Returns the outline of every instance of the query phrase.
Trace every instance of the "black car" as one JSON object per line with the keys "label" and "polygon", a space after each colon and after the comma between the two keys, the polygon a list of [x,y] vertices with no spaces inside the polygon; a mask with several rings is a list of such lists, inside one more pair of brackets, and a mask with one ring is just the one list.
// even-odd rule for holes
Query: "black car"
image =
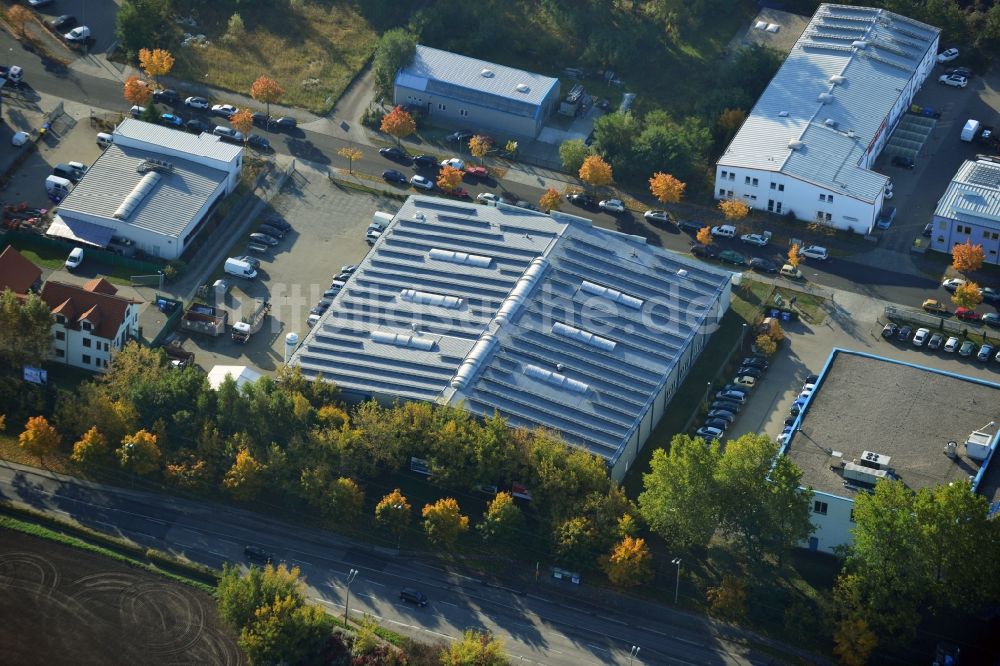
{"label": "black car", "polygon": [[894,166],[909,169],[913,169],[915,166],[915,161],[911,158],[897,155],[891,158],[891,162],[892,166]]}
{"label": "black car", "polygon": [[706,258],[717,258],[719,254],[719,250],[713,245],[708,245],[696,244],[691,247],[691,254],[697,257]]}
{"label": "black car", "polygon": [[408,179],[406,175],[396,170],[385,170],[382,174],[383,179],[388,182],[403,183],[403,184],[408,183]]}
{"label": "black car", "polygon": [[586,207],[592,207],[596,205],[595,199],[589,195],[582,193],[572,193],[567,195],[566,199],[577,206]]}
{"label": "black car", "polygon": [[292,226],[288,222],[278,215],[273,215],[266,220],[265,224],[280,230],[286,234],[292,230]]}
{"label": "black car", "polygon": [[317,305],[312,308],[310,312],[312,314],[322,314],[327,311],[332,303],[332,300],[328,298],[324,298],[317,303]]}
{"label": "black car", "polygon": [[806,384],[816,384],[819,379],[819,375],[811,374],[806,377],[803,383]]}
{"label": "black car", "polygon": [[471,130],[457,130],[446,137],[449,142],[466,143],[475,135]]}
{"label": "black car", "polygon": [[740,363],[741,367],[753,367],[765,370],[769,367],[768,361],[764,358],[751,356],[743,359]]}
{"label": "black car", "polygon": [[282,116],[272,122],[272,123],[276,128],[281,129],[288,130],[297,128],[297,121],[294,117]]}
{"label": "black car", "polygon": [[388,159],[401,162],[409,162],[409,157],[405,151],[398,147],[387,147],[379,150],[380,155]]}
{"label": "black car", "polygon": [[750,377],[756,380],[761,378],[764,372],[759,368],[751,366],[740,366],[735,375],[738,377]]}
{"label": "black car", "polygon": [[155,90],[153,94],[154,101],[173,106],[181,102],[179,95],[175,90],[169,89]]}
{"label": "black car", "polygon": [[797,419],[797,416],[788,416],[784,421],[784,426],[793,426]]}
{"label": "black car", "polygon": [[778,267],[775,262],[765,258],[752,258],[750,261],[750,268],[753,270],[764,273],[778,273]]}
{"label": "black car", "polygon": [[912,333],[912,327],[908,325],[904,325],[898,329],[897,340],[902,341],[907,341],[910,337]]}
{"label": "black car", "polygon": [[272,148],[267,138],[257,134],[250,134],[247,139],[247,144],[260,152],[270,152]]}
{"label": "black car", "polygon": [[955,75],[962,76],[970,80],[973,76],[972,70],[968,67],[964,67],[959,67],[945,70],[945,75]]}
{"label": "black car", "polygon": [[60,32],[66,31],[67,32],[77,24],[77,20],[75,16],[71,15],[62,15],[52,18],[49,24],[53,30]]}
{"label": "black car", "polygon": [[710,411],[719,410],[723,410],[734,413],[734,414],[739,413],[742,408],[742,403],[739,403],[733,400],[719,399],[715,399],[710,405]]}
{"label": "black car", "polygon": [[710,418],[705,421],[703,425],[705,427],[713,427],[725,432],[729,426],[729,422],[723,419],[719,418]]}
{"label": "black car", "polygon": [[423,154],[425,155],[418,155],[412,159],[414,166],[418,168],[437,169],[439,168],[439,162],[435,156]]}
{"label": "black car", "polygon": [[883,338],[890,339],[896,336],[899,331],[899,327],[895,323],[889,322],[883,328],[881,333]]}
{"label": "black car", "polygon": [[285,233],[281,230],[277,228],[265,223],[258,228],[258,232],[262,233],[267,234],[276,238],[280,239],[284,237]]}
{"label": "black car", "polygon": [[698,232],[707,225],[701,222],[693,220],[683,220],[678,223],[679,230],[693,234]]}
{"label": "black car", "polygon": [[736,416],[733,412],[721,409],[713,409],[715,410],[710,410],[706,416],[707,419],[720,419],[730,424],[735,420]]}
{"label": "black car", "polygon": [[270,553],[259,547],[253,546],[245,546],[244,553],[247,560],[259,562],[266,564],[271,564],[273,561],[273,555]]}
{"label": "black car", "polygon": [[253,124],[259,127],[267,128],[268,124],[269,117],[265,113],[261,112],[254,112],[251,117]]}
{"label": "black car", "polygon": [[199,134],[204,133],[212,133],[214,126],[199,119],[191,119],[186,122],[185,125],[190,132]]}
{"label": "black car", "polygon": [[405,587],[400,592],[399,597],[401,601],[415,604],[422,607],[428,605],[428,599],[423,593],[416,589],[411,587]]}

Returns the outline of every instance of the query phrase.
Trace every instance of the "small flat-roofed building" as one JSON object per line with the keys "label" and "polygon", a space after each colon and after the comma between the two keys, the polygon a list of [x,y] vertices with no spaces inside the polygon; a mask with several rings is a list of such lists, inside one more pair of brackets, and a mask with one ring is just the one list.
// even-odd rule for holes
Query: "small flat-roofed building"
{"label": "small flat-roofed building", "polygon": [[808,544],[810,549],[833,553],[835,547],[851,543],[852,515],[856,495],[871,491],[879,478],[898,479],[913,491],[957,481],[972,481],[973,491],[990,492],[989,501],[995,502],[996,482],[983,484],[986,475],[1000,439],[1000,384],[989,382],[868,354],[836,349],[830,356],[814,391],[799,418],[794,435],[782,450],[803,472],[802,484],[814,490],[812,521],[816,529]]}
{"label": "small flat-roofed building", "polygon": [[114,131],[114,140],[60,205],[48,234],[91,246],[105,248],[114,236],[132,241],[137,248],[150,255],[169,260],[178,258],[200,231],[215,206],[236,187],[242,165],[243,147],[223,142],[216,136],[205,133],[198,135],[127,118]]}
{"label": "small flat-roofed building", "polygon": [[536,137],[559,103],[560,88],[557,79],[429,47],[418,45],[412,62],[398,72],[394,84],[394,103],[398,105],[410,104],[422,107],[434,123],[457,125],[476,129],[523,136]]}
{"label": "small flat-roofed building", "polygon": [[681,255],[650,246],[642,238],[597,228],[588,220],[556,212],[548,215],[503,204],[493,207],[412,195],[290,359],[306,376],[335,382],[348,399],[421,400],[458,406],[485,417],[499,411],[515,427],[542,427],[559,432],[567,442],[605,458],[615,479],[622,479],[729,306],[732,274]]}
{"label": "small flat-roofed building", "polygon": [[858,233],[870,233],[883,206],[891,179],[871,169],[892,133],[935,66],[940,32],[937,28],[883,9],[827,4],[822,4],[718,161],[715,180],[715,198],[741,200],[750,207]]}
{"label": "small flat-roofed building", "polygon": [[938,201],[934,214],[930,249],[951,254],[954,245],[970,242],[974,245],[983,245],[985,263],[1000,264],[1000,161],[981,156],[975,160],[966,160],[956,173],[945,192]]}

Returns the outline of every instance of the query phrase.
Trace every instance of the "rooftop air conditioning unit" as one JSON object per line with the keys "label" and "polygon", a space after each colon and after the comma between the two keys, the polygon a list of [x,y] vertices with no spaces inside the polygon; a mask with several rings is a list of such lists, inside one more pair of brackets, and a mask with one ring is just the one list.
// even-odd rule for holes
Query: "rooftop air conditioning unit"
{"label": "rooftop air conditioning unit", "polygon": [[967,456],[974,460],[981,461],[985,460],[989,452],[990,445],[993,436],[987,432],[977,431],[973,431],[969,436],[965,443],[966,451]]}
{"label": "rooftop air conditioning unit", "polygon": [[851,462],[844,464],[843,473],[843,477],[846,479],[872,485],[874,485],[878,480],[890,478],[886,470],[878,469],[874,469]]}
{"label": "rooftop air conditioning unit", "polygon": [[523,93],[527,93],[530,91],[530,87],[524,83],[520,83],[515,86],[517,91]]}
{"label": "rooftop air conditioning unit", "polygon": [[861,458],[859,460],[860,465],[874,469],[884,470],[888,468],[891,460],[890,456],[869,451],[863,451]]}
{"label": "rooftop air conditioning unit", "polygon": [[779,117],[788,117],[789,115],[788,111],[785,111],[783,110],[778,113]]}
{"label": "rooftop air conditioning unit", "polygon": [[857,40],[852,43],[852,47],[863,50],[867,48],[869,42],[862,40]]}
{"label": "rooftop air conditioning unit", "polygon": [[837,124],[838,124],[836,120],[832,118],[827,118],[824,122],[824,123],[827,127],[836,128]]}
{"label": "rooftop air conditioning unit", "polygon": [[788,148],[792,150],[796,150],[803,147],[804,143],[799,140],[793,139],[788,142]]}
{"label": "rooftop air conditioning unit", "polygon": [[487,78],[491,78],[495,76],[495,74],[493,70],[487,68],[483,68],[480,73],[482,77]]}
{"label": "rooftop air conditioning unit", "polygon": [[822,103],[830,103],[833,99],[833,95],[827,92],[823,92],[818,95],[817,100]]}
{"label": "rooftop air conditioning unit", "polygon": [[829,82],[835,85],[840,84],[846,81],[846,77],[839,75],[833,75],[829,78]]}

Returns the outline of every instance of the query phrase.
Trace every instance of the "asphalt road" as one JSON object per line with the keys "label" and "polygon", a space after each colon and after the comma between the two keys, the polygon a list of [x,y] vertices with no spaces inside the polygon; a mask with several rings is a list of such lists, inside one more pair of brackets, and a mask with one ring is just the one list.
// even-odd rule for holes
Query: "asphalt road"
{"label": "asphalt road", "polygon": [[[4,462],[0,464],[0,499],[126,537],[146,546],[179,553],[191,560],[218,567],[225,561],[244,562],[243,547],[251,543],[272,552],[277,559],[301,567],[313,598],[334,613],[344,613],[346,575],[352,567],[360,572],[351,587],[349,609],[354,618],[369,612],[386,626],[428,642],[458,637],[466,627],[485,628],[502,637],[514,662],[574,666],[582,664],[631,664],[628,653],[634,644],[642,649],[634,664],[703,665],[740,665],[776,663],[771,654],[755,653],[729,638],[738,631],[714,625],[702,617],[614,595],[604,595],[600,608],[546,583],[534,583],[527,589],[511,589],[448,571],[415,557],[389,549],[377,549],[328,533],[289,525],[239,509],[89,483],[31,468]],[[397,591],[405,585],[420,588],[431,601],[424,609],[400,602]]]}

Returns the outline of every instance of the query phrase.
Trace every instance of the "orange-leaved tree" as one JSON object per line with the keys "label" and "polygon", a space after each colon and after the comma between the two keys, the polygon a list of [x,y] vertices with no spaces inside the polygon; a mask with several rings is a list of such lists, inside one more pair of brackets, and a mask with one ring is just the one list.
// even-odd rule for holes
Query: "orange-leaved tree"
{"label": "orange-leaved tree", "polygon": [[285,92],[273,78],[262,74],[252,84],[250,90],[251,97],[256,101],[265,103],[266,107],[266,115],[270,118],[269,108],[270,104],[279,102]]}
{"label": "orange-leaved tree", "polygon": [[122,440],[121,445],[116,451],[122,466],[136,474],[143,475],[156,471],[159,467],[161,454],[157,442],[157,436],[142,428],[132,435],[126,435]]}
{"label": "orange-leaved tree", "polygon": [[337,151],[340,156],[349,160],[349,173],[353,173],[352,167],[354,162],[352,161],[360,159],[363,155],[362,151],[352,146],[344,146]]}
{"label": "orange-leaved tree", "polygon": [[562,201],[562,195],[555,189],[550,187],[544,192],[540,198],[539,203],[542,209],[546,211],[558,209]]}
{"label": "orange-leaved tree", "polygon": [[490,137],[482,135],[474,135],[469,141],[469,149],[471,154],[480,160],[480,165],[484,164],[484,159],[492,146],[492,140]]}
{"label": "orange-leaved tree", "polygon": [[954,304],[958,306],[974,309],[982,302],[983,298],[978,285],[973,282],[966,282],[958,286],[953,293],[951,299]]}
{"label": "orange-leaved tree", "polygon": [[248,110],[240,110],[229,119],[229,122],[232,128],[242,133],[244,141],[245,142],[248,138],[253,126],[253,122],[252,113]]}
{"label": "orange-leaved tree", "polygon": [[139,50],[138,56],[140,65],[144,72],[155,81],[158,77],[167,75],[173,68],[175,60],[171,53],[164,49],[148,49],[144,48]]}
{"label": "orange-leaved tree", "polygon": [[733,199],[726,199],[719,201],[718,207],[723,213],[727,220],[736,221],[743,219],[749,214],[750,208],[747,204],[741,201]]}
{"label": "orange-leaved tree", "polygon": [[713,238],[711,232],[711,227],[705,226],[698,231],[696,235],[696,240],[701,244],[705,246],[709,245],[713,242]]}
{"label": "orange-leaved tree", "polygon": [[445,165],[441,170],[437,179],[437,184],[443,191],[453,191],[458,189],[463,179],[463,172],[449,165]]}
{"label": "orange-leaved tree", "polygon": [[589,155],[584,160],[579,172],[579,177],[587,184],[594,188],[608,185],[613,182],[613,175],[612,168],[600,155]]}
{"label": "orange-leaved tree", "polygon": [[266,466],[256,460],[247,448],[241,448],[238,452],[232,466],[226,473],[223,480],[223,485],[239,500],[247,500],[254,499],[263,488],[265,482]]}
{"label": "orange-leaved tree", "polygon": [[400,144],[401,139],[412,134],[416,131],[416,124],[411,114],[406,111],[401,106],[397,106],[384,117],[381,124],[381,130],[397,139],[397,145]]}
{"label": "orange-leaved tree", "polygon": [[953,261],[952,265],[955,270],[965,273],[975,271],[980,269],[984,260],[984,253],[982,245],[972,245],[971,240],[961,244],[955,244],[952,251]]}
{"label": "orange-leaved tree", "polygon": [[19,5],[13,5],[6,11],[6,17],[13,27],[16,34],[21,37],[24,37],[26,33],[26,23],[32,19],[32,14],[26,7]]}
{"label": "orange-leaved tree", "polygon": [[50,425],[45,416],[36,416],[28,419],[24,430],[19,436],[19,444],[22,449],[41,460],[46,456],[54,453],[61,441],[61,437],[54,427]]}
{"label": "orange-leaved tree", "polygon": [[71,457],[72,462],[82,467],[89,468],[97,467],[109,459],[110,449],[104,435],[99,432],[96,426],[92,426],[74,445]]}
{"label": "orange-leaved tree", "polygon": [[656,172],[649,180],[650,190],[654,197],[662,204],[675,204],[680,201],[687,185],[673,176],[662,172]]}
{"label": "orange-leaved tree", "polygon": [[123,88],[123,94],[125,99],[129,104],[143,106],[148,103],[152,95],[152,91],[147,83],[135,75],[131,75],[125,80]]}
{"label": "orange-leaved tree", "polygon": [[791,265],[792,267],[797,268],[801,260],[798,244],[792,244],[788,252],[787,257],[787,263]]}
{"label": "orange-leaved tree", "polygon": [[612,583],[621,587],[633,587],[651,582],[653,576],[652,557],[644,539],[627,536],[615,545],[606,561],[602,562],[604,570]]}

